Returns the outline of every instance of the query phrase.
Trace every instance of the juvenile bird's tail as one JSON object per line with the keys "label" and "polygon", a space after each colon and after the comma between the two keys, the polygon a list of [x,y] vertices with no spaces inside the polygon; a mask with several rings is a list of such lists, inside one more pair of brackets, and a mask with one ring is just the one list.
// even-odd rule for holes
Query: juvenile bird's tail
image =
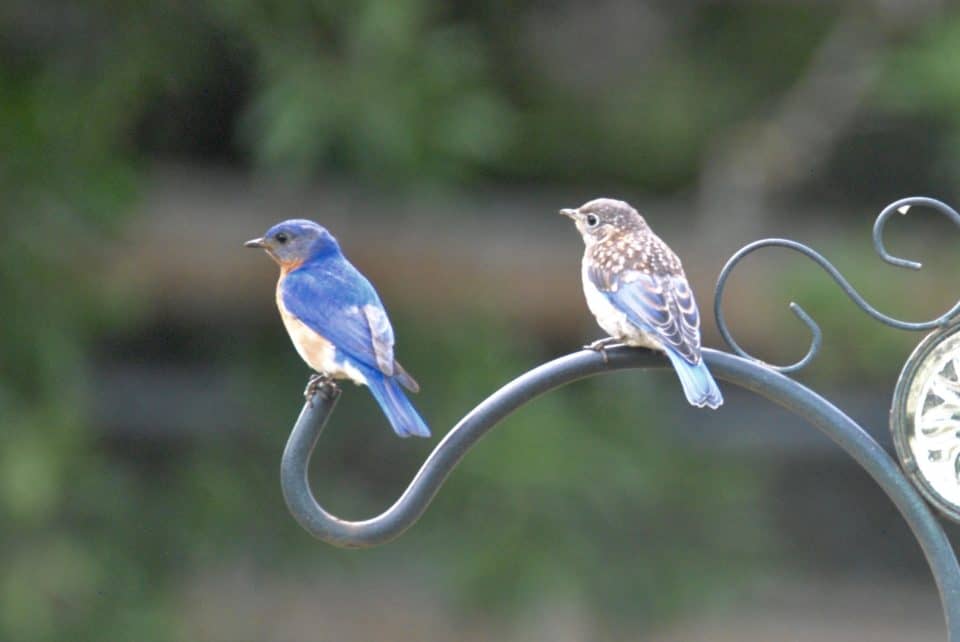
{"label": "juvenile bird's tail", "polygon": [[396,378],[384,376],[381,372],[366,368],[364,373],[368,387],[388,419],[397,435],[404,438],[410,436],[429,437],[431,433],[428,427],[406,396]]}
{"label": "juvenile bird's tail", "polygon": [[666,354],[670,359],[680,380],[686,396],[690,404],[699,407],[707,406],[713,409],[718,408],[723,402],[723,397],[716,383],[703,360],[696,365],[692,365],[680,355],[666,349]]}

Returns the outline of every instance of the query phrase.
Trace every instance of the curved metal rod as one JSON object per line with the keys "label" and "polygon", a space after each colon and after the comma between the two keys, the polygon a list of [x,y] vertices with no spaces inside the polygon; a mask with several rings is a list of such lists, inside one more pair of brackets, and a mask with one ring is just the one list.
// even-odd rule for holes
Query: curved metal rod
{"label": "curved metal rod", "polygon": [[[942,202],[933,198],[916,196],[901,199],[890,204],[878,215],[873,228],[873,241],[875,249],[884,261],[896,266],[918,270],[922,267],[922,263],[892,256],[886,249],[883,240],[883,232],[886,223],[895,212],[905,216],[911,207],[922,206],[931,208],[946,216],[960,228],[960,215],[953,208]],[[960,307],[960,303],[951,310],[955,313]],[[948,312],[946,316],[953,316]]]}
{"label": "curved metal rod", "polygon": [[[734,267],[749,254],[763,247],[786,247],[807,256],[825,270],[851,300],[872,318],[895,328],[913,331],[929,330],[945,325],[960,312],[960,301],[942,315],[930,321],[918,322],[906,322],[882,313],[867,302],[832,263],[810,247],[788,239],[771,238],[755,241],[742,248],[731,257],[721,271],[715,288],[714,313],[720,334],[731,350],[740,356],[758,361],[781,373],[794,372],[804,367],[814,359],[822,344],[822,333],[818,325],[802,307],[794,302],[790,302],[790,308],[810,330],[812,337],[810,347],[802,359],[788,366],[776,366],[756,359],[740,347],[732,337],[722,309],[722,299],[728,278]],[[894,213],[906,214],[913,205],[931,207],[949,218],[960,227],[960,214],[942,202],[928,197],[908,197],[891,203],[878,216],[873,229],[874,248],[883,260],[893,265],[914,269],[920,269],[920,263],[892,256],[885,248],[882,237],[885,224]]]}
{"label": "curved metal rod", "polygon": [[[381,515],[362,521],[346,521],[327,512],[316,502],[308,481],[309,460],[323,428],[335,405],[336,397],[321,397],[304,407],[291,434],[283,456],[281,474],[284,497],[293,516],[313,536],[339,547],[362,548],[384,544],[400,535],[420,518],[449,474],[469,449],[503,418],[538,395],[581,378],[628,368],[666,368],[669,364],[662,355],[643,349],[620,347],[607,350],[608,362],[597,352],[586,350],[561,357],[527,372],[495,392],[460,421],[434,449],[401,497]],[[901,513],[917,539],[928,561],[940,594],[951,641],[960,642],[960,566],[941,525],[890,456],[860,426],[824,398],[804,386],[752,360],[709,349],[702,353],[715,376],[765,397],[811,422],[855,459],[885,491]]]}

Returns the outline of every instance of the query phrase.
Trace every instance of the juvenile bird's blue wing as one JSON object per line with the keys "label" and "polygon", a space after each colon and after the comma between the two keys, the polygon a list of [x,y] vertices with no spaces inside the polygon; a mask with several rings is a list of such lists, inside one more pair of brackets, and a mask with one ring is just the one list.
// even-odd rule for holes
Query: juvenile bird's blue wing
{"label": "juvenile bird's blue wing", "polygon": [[650,274],[636,270],[625,270],[614,276],[591,272],[590,277],[594,284],[605,295],[616,308],[626,313],[630,321],[656,338],[668,349],[673,350],[689,363],[694,365],[700,362],[700,318],[693,294],[683,274]]}
{"label": "juvenile bird's blue wing", "polygon": [[651,274],[627,270],[606,281],[605,291],[599,287],[604,283],[599,274],[590,279],[617,309],[625,313],[630,321],[660,342],[679,377],[688,401],[695,406],[716,408],[723,404],[722,394],[702,358],[700,350],[699,315],[690,287],[682,274]]}

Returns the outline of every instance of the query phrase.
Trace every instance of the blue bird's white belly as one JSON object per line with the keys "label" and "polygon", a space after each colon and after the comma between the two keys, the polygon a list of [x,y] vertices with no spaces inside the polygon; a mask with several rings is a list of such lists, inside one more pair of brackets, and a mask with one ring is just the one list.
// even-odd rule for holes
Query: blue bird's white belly
{"label": "blue bird's white belly", "polygon": [[359,385],[366,385],[367,381],[363,374],[355,367],[343,359],[338,359],[336,347],[330,342],[311,329],[294,315],[288,311],[283,302],[279,287],[276,299],[281,318],[295,348],[303,360],[315,371],[340,379],[348,379]]}
{"label": "blue bird's white belly", "polygon": [[585,296],[588,307],[595,317],[600,327],[610,336],[630,346],[645,347],[657,350],[664,350],[663,345],[631,322],[625,313],[613,305],[604,293],[597,288],[589,277],[587,269],[588,265],[585,260],[582,269],[582,283]]}

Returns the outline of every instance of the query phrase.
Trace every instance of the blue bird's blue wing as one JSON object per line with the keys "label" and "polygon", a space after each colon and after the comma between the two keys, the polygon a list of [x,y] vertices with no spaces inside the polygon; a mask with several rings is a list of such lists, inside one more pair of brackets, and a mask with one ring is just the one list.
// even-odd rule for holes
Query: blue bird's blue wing
{"label": "blue bird's blue wing", "polygon": [[366,279],[331,278],[328,272],[318,272],[308,269],[301,269],[288,272],[281,285],[281,295],[286,309],[313,330],[334,344],[338,350],[359,363],[379,369],[378,362],[369,324],[362,308],[369,304],[380,304]]}
{"label": "blue bird's blue wing", "polygon": [[335,270],[302,268],[288,273],[281,284],[281,297],[287,310],[320,335],[332,343],[340,354],[360,364],[376,370],[387,376],[396,376],[398,381],[414,393],[420,388],[413,379],[396,361],[394,355],[394,336],[392,327],[380,300],[369,281],[345,261],[341,268]]}
{"label": "blue bird's blue wing", "polygon": [[304,266],[286,273],[281,279],[278,295],[285,310],[336,348],[335,358],[352,366],[358,370],[395,431],[401,437],[415,436],[430,437],[429,428],[402,391],[401,385],[416,393],[420,387],[395,359],[393,329],[373,285],[341,256],[340,260]]}
{"label": "blue bird's blue wing", "polygon": [[371,343],[379,370],[390,377],[394,374],[395,365],[394,352],[394,337],[393,330],[385,311],[381,305],[368,303],[360,307],[370,334]]}

